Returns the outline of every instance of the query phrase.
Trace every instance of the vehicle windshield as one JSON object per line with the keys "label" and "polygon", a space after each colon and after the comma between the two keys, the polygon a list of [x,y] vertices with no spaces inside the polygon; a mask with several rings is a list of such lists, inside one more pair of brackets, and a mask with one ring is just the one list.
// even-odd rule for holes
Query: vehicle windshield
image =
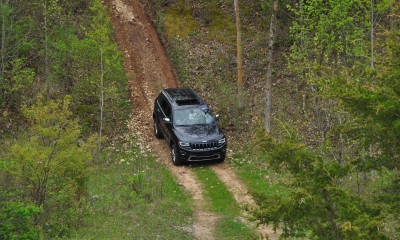
{"label": "vehicle windshield", "polygon": [[208,109],[192,108],[188,108],[190,109],[178,109],[174,111],[174,115],[173,120],[175,125],[186,126],[188,126],[200,124],[210,124],[214,123],[214,119]]}

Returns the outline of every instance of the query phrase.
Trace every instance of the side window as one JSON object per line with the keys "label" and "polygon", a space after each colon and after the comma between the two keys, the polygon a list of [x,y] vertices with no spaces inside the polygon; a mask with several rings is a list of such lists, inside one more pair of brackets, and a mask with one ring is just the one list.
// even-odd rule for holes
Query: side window
{"label": "side window", "polygon": [[166,100],[162,97],[161,96],[158,100],[162,110],[165,114],[168,117],[172,117],[170,116],[171,114],[171,109]]}
{"label": "side window", "polygon": [[167,117],[171,118],[171,109],[169,105],[167,104],[166,103],[165,113]]}

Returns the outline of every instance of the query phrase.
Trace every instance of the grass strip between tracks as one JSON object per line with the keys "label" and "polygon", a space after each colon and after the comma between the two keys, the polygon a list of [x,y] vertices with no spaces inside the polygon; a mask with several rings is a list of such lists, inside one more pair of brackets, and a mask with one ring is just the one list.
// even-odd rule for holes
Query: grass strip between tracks
{"label": "grass strip between tracks", "polygon": [[235,200],[233,196],[211,168],[205,165],[203,166],[197,166],[193,168],[197,178],[204,185],[204,193],[207,204],[206,204],[210,211],[217,213],[221,216],[216,227],[216,235],[218,239],[258,239],[257,234],[250,228],[241,221],[241,211],[240,207]]}

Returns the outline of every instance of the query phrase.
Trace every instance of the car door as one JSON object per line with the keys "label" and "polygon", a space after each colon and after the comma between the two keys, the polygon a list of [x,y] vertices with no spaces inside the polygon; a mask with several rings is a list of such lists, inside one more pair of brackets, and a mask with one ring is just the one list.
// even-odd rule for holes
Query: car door
{"label": "car door", "polygon": [[163,100],[161,95],[159,95],[156,99],[155,104],[155,108],[154,106],[155,111],[154,112],[156,116],[156,120],[157,122],[159,127],[161,128],[161,121],[164,116],[162,106],[162,102],[165,100]]}
{"label": "car door", "polygon": [[[171,121],[172,121],[171,116],[171,108],[166,100],[161,96],[158,100],[159,107],[160,111],[158,112],[159,116],[159,118],[158,119],[160,128],[165,138],[169,140],[171,136],[170,129],[172,124]],[[168,118],[170,120],[169,122],[165,120]]]}

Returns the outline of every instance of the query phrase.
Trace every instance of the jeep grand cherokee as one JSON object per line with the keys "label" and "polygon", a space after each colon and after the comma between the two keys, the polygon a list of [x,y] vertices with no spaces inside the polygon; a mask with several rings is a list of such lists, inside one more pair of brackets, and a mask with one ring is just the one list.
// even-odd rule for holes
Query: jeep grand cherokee
{"label": "jeep grand cherokee", "polygon": [[174,165],[179,165],[186,162],[216,160],[220,162],[224,161],[226,154],[227,142],[225,137],[218,125],[218,116],[213,116],[207,104],[192,90],[188,88],[170,88],[162,90],[154,102],[153,121],[154,133],[157,138],[164,138],[171,148],[171,157]]}

